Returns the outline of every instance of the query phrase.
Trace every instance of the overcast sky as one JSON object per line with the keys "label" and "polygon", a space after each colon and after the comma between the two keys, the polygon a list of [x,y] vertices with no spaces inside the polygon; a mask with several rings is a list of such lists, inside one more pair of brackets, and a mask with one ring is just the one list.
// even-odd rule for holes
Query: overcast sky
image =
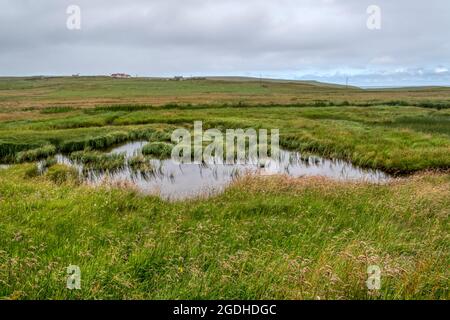
{"label": "overcast sky", "polygon": [[[142,76],[205,75],[234,75],[297,79],[312,79],[344,84],[348,76],[350,84],[365,86],[426,85],[450,85],[450,1],[444,0],[181,0],[0,0],[0,75],[67,75],[78,73],[85,75],[107,74],[121,72]],[[368,5],[378,5],[381,10],[381,30],[371,30],[367,27]],[[81,10],[81,30],[67,29],[68,5],[78,5]]]}

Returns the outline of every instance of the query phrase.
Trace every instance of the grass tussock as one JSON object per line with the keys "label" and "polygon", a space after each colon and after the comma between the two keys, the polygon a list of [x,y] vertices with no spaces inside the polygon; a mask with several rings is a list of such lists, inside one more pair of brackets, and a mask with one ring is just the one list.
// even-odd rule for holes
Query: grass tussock
{"label": "grass tussock", "polygon": [[142,152],[145,155],[151,156],[162,159],[169,158],[170,158],[172,152],[173,146],[172,144],[163,142],[151,142],[143,147]]}
{"label": "grass tussock", "polygon": [[33,164],[24,170],[24,177],[27,179],[32,179],[37,177],[40,175],[40,171],[38,166],[35,164]]}
{"label": "grass tussock", "polygon": [[150,159],[142,155],[137,155],[127,159],[127,164],[131,170],[135,171],[144,172],[153,172],[155,169],[153,165],[151,164]]}
{"label": "grass tussock", "polygon": [[19,163],[23,162],[27,162],[36,161],[54,155],[56,152],[56,147],[52,145],[46,145],[38,148],[25,151],[19,152],[16,157],[16,161]]}
{"label": "grass tussock", "polygon": [[80,182],[79,178],[79,174],[77,170],[75,168],[60,164],[56,164],[52,166],[51,166],[45,174],[48,179],[54,183],[60,185],[66,183],[74,183],[76,184]]}
{"label": "grass tussock", "polygon": [[83,165],[83,169],[88,170],[115,171],[114,170],[122,169],[125,165],[125,154],[107,154],[100,152],[88,150],[74,152],[69,155],[69,159]]}

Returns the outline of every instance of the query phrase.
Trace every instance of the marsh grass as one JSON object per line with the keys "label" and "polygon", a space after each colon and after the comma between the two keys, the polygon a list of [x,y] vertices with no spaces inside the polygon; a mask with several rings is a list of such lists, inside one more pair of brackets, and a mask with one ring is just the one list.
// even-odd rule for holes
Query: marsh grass
{"label": "marsh grass", "polygon": [[46,107],[40,110],[40,113],[45,114],[50,114],[67,113],[75,110],[75,108],[68,106],[56,106],[54,107]]}
{"label": "marsh grass", "polygon": [[87,150],[80,151],[74,152],[69,155],[69,159],[75,162],[82,164],[84,170],[90,170],[111,171],[118,170],[124,168],[126,162],[125,158],[125,154],[106,154],[102,152]]}
{"label": "marsh grass", "polygon": [[28,179],[32,179],[38,177],[41,173],[37,164],[33,164],[24,170],[24,177]]}
{"label": "marsh grass", "polygon": [[151,163],[150,159],[142,155],[137,155],[127,159],[127,164],[132,171],[144,172],[145,173],[153,172],[155,169],[153,165]]}
{"label": "marsh grass", "polygon": [[78,171],[74,168],[66,165],[60,164],[55,164],[48,168],[48,170],[45,174],[46,178],[47,178],[54,183],[60,185],[66,183],[71,183],[76,184],[80,183],[80,179]]}
{"label": "marsh grass", "polygon": [[450,116],[437,116],[429,117],[419,116],[421,117],[415,116],[417,117],[402,117],[398,118],[393,121],[384,123],[385,126],[397,128],[405,128],[417,131],[428,133],[446,134],[446,135],[450,136]]}
{"label": "marsh grass", "polygon": [[48,169],[54,165],[56,165],[58,162],[56,158],[57,157],[51,156],[47,158],[42,160],[41,160],[37,163],[38,169],[41,174],[45,173]]}
{"label": "marsh grass", "polygon": [[[145,197],[134,191],[118,187],[94,188],[64,180],[66,169],[55,167],[48,172],[58,171],[53,177],[49,174],[32,180],[18,179],[30,165],[21,165],[0,171],[1,218],[0,297],[10,299],[449,299],[448,264],[450,258],[448,250],[448,216],[450,181],[449,175],[425,174],[385,185],[372,185],[364,183],[338,183],[319,178],[293,179],[278,177],[242,178],[223,194],[212,198],[177,202],[166,202],[151,196]],[[66,290],[66,267],[72,264],[80,266],[82,273],[82,291]],[[367,270],[368,265],[379,265],[382,270],[382,290],[375,292],[366,289]]]}
{"label": "marsh grass", "polygon": [[147,144],[143,147],[142,152],[145,155],[152,156],[161,159],[166,159],[171,157],[172,150],[174,146],[174,145],[169,143],[163,142],[152,142],[148,144]]}
{"label": "marsh grass", "polygon": [[65,141],[66,142],[61,143],[60,148],[61,152],[70,152],[83,150],[87,148],[96,149],[105,149],[111,146],[127,141],[129,138],[129,133],[120,131],[118,132],[110,133],[97,136],[89,136],[81,139]]}
{"label": "marsh grass", "polygon": [[151,105],[147,105],[125,104],[117,104],[119,105],[101,106],[96,106],[96,107],[83,110],[84,113],[89,114],[95,114],[109,112],[131,112],[140,111],[151,110],[155,108],[155,107]]}
{"label": "marsh grass", "polygon": [[167,130],[163,131],[159,130],[152,133],[149,136],[145,137],[152,141],[163,142],[171,142],[171,136],[172,132],[171,131],[166,129]]}
{"label": "marsh grass", "polygon": [[16,161],[20,163],[23,162],[30,162],[39,160],[54,155],[56,152],[56,147],[52,145],[46,145],[38,148],[25,151],[19,152],[16,157]]}
{"label": "marsh grass", "polygon": [[[67,153],[86,149],[103,150],[126,141],[145,140],[153,142],[169,141],[171,130],[178,127],[192,128],[192,122],[185,122],[189,113],[189,121],[204,120],[204,128],[280,128],[280,142],[283,147],[291,150],[317,154],[322,156],[347,160],[358,166],[381,170],[394,174],[401,174],[430,169],[446,170],[450,168],[448,128],[447,124],[450,114],[445,110],[440,111],[406,107],[383,107],[364,108],[352,107],[294,108],[275,107],[271,108],[187,110],[171,110],[169,114],[164,111],[147,112],[139,111],[126,114],[116,119],[118,123],[113,126],[57,130],[37,130],[21,129],[20,122],[15,130],[10,130],[12,124],[8,124],[8,129],[2,130],[0,121],[0,156],[3,162],[16,162],[17,153],[51,144],[55,146],[58,152]],[[155,125],[154,118],[157,113],[159,118],[161,123]],[[174,126],[166,122],[169,117],[171,123],[180,123]],[[123,121],[132,125],[118,125]]]}

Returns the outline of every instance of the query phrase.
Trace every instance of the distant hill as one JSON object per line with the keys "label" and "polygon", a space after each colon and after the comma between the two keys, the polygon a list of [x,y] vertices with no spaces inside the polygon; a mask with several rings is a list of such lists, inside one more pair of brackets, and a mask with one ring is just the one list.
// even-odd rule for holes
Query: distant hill
{"label": "distant hill", "polygon": [[261,78],[251,77],[229,76],[215,76],[211,77],[204,77],[208,80],[231,81],[236,82],[240,81],[245,82],[260,82],[283,83],[302,84],[314,86],[318,87],[337,88],[345,88],[362,89],[356,86],[350,86],[321,82],[313,80],[293,80],[283,79]]}

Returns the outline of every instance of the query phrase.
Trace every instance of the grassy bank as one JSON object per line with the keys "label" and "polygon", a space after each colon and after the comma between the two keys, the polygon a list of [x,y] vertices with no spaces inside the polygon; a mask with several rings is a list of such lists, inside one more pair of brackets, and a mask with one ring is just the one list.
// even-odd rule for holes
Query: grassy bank
{"label": "grassy bank", "polygon": [[[31,179],[22,178],[29,165],[19,165],[0,172],[0,298],[27,299],[72,299],[139,298],[162,299],[224,299],[400,299],[449,299],[449,233],[450,175],[424,174],[387,185],[347,184],[312,178],[297,180],[282,178],[245,179],[237,183],[224,194],[210,199],[168,203],[154,197],[146,197],[132,191],[108,187],[95,189],[68,181],[62,184],[48,175]],[[382,289],[377,293],[369,293],[365,285],[367,265],[379,265],[382,270]],[[65,268],[71,264],[80,266],[82,273],[82,291],[65,290],[66,279]]]}

